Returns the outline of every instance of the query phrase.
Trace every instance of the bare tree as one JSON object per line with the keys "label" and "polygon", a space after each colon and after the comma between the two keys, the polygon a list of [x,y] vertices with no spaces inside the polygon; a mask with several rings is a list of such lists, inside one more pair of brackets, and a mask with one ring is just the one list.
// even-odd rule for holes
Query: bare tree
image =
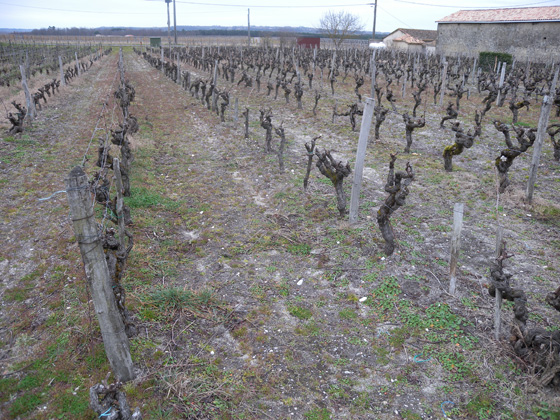
{"label": "bare tree", "polygon": [[334,43],[336,48],[339,48],[344,41],[346,39],[363,29],[363,25],[358,16],[349,13],[342,10],[338,12],[329,11],[324,14],[319,23],[319,29],[331,39]]}

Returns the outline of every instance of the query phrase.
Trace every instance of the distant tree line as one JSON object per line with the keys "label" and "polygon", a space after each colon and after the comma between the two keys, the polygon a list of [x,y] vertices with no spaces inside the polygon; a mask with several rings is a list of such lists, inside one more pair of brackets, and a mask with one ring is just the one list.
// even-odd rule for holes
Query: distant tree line
{"label": "distant tree line", "polygon": [[[34,29],[29,32],[33,35],[66,36],[93,36],[97,35],[114,36],[132,35],[139,36],[167,36],[167,28],[125,28],[121,27],[103,28],[80,28],[76,27],[68,28],[57,28],[54,26],[49,26],[48,28]],[[247,30],[219,29],[207,29],[187,30],[183,29],[178,31],[179,36],[247,36]],[[285,30],[273,30],[269,31],[261,30],[251,30],[251,37],[300,37],[298,36],[327,38],[328,34],[318,33],[310,33],[292,32]],[[358,35],[348,36],[349,39],[369,39],[369,35]]]}

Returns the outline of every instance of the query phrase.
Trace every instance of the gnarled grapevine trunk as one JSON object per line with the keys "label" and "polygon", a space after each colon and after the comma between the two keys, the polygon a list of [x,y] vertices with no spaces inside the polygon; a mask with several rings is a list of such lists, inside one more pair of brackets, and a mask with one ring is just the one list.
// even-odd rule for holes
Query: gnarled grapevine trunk
{"label": "gnarled grapevine trunk", "polygon": [[498,171],[499,191],[502,195],[510,183],[508,177],[508,172],[513,163],[514,159],[529,149],[533,144],[536,138],[536,128],[525,129],[520,127],[512,126],[516,133],[516,137],[519,145],[515,148],[510,137],[510,131],[508,126],[498,121],[494,121],[494,125],[496,129],[504,134],[506,144],[507,148],[502,150],[499,157],[495,161],[495,165]]}
{"label": "gnarled grapevine trunk", "polygon": [[412,166],[407,162],[405,172],[394,172],[394,164],[396,160],[396,154],[391,154],[391,158],[385,191],[389,193],[383,204],[377,212],[377,222],[385,242],[384,252],[388,256],[393,254],[395,247],[395,240],[393,231],[390,220],[391,215],[400,207],[405,204],[406,197],[409,193],[408,186],[414,178]]}
{"label": "gnarled grapevine trunk", "polygon": [[475,138],[481,134],[481,117],[477,112],[475,115],[475,122],[476,126],[474,134],[470,131],[465,134],[462,128],[460,128],[460,122],[455,122],[452,127],[452,129],[455,133],[455,143],[449,146],[445,147],[443,154],[444,162],[444,167],[446,171],[450,172],[453,170],[452,161],[453,157],[462,153],[464,149],[470,148],[474,143]]}
{"label": "gnarled grapevine trunk", "polygon": [[[515,289],[510,286],[511,274],[504,273],[503,261],[513,256],[508,254],[504,242],[504,247],[501,254],[492,265],[490,271],[490,277],[491,283],[488,289],[490,296],[495,297],[497,289],[501,292],[502,298],[513,302],[514,318],[510,338],[510,342],[517,356],[525,361],[538,374],[540,386],[560,386],[560,331],[548,331],[541,327],[531,328],[526,327],[529,316],[527,305],[527,296],[522,289]],[[547,303],[556,309],[560,311],[560,287],[556,291],[549,293],[546,297]]]}
{"label": "gnarled grapevine trunk", "polygon": [[425,125],[425,121],[424,117],[414,120],[406,113],[403,114],[403,119],[405,123],[406,146],[404,150],[405,153],[410,153],[410,148],[412,144],[412,134],[414,129],[424,127]]}
{"label": "gnarled grapevine trunk", "polygon": [[326,151],[320,152],[316,149],[315,153],[318,158],[316,165],[321,173],[326,177],[330,179],[335,188],[337,200],[337,207],[342,218],[346,213],[346,197],[343,188],[343,179],[351,173],[351,169],[348,161],[345,166],[341,161],[336,161],[332,156],[331,151]]}

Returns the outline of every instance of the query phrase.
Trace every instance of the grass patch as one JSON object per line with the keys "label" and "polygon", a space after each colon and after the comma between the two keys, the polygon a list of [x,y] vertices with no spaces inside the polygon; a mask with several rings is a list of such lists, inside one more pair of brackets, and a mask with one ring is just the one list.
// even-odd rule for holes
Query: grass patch
{"label": "grass patch", "polygon": [[302,256],[311,254],[310,253],[311,249],[310,245],[306,244],[295,244],[291,245],[288,245],[286,249],[290,253],[294,255],[298,255]]}
{"label": "grass patch", "polygon": [[217,305],[211,291],[207,290],[198,291],[184,290],[180,288],[161,288],[150,293],[145,299],[145,305],[156,307],[161,311],[170,311],[188,309],[194,311],[200,311],[206,308]]}
{"label": "grass patch", "polygon": [[313,315],[312,311],[306,308],[299,306],[293,305],[288,307],[288,312],[293,316],[297,318],[302,320],[306,320],[310,319]]}
{"label": "grass patch", "polygon": [[39,405],[43,403],[44,398],[36,394],[30,394],[24,394],[19,397],[15,399],[9,408],[8,412],[11,417],[14,418],[25,415],[36,409]]}
{"label": "grass patch", "polygon": [[331,414],[327,408],[314,408],[304,414],[304,419],[309,420],[328,420],[332,419]]}
{"label": "grass patch", "polygon": [[476,395],[467,405],[466,408],[466,412],[468,413],[469,417],[481,419],[487,419],[491,418],[494,411],[493,406],[493,402],[489,394],[481,394]]}
{"label": "grass patch", "polygon": [[94,412],[89,408],[89,394],[84,391],[73,394],[69,390],[58,396],[54,402],[55,414],[60,418],[83,419],[85,420],[90,419],[94,416]]}
{"label": "grass patch", "polygon": [[341,319],[352,320],[357,318],[358,316],[356,312],[352,309],[344,309],[340,311],[339,312],[339,316]]}
{"label": "grass patch", "polygon": [[560,207],[550,204],[552,205],[540,205],[535,208],[538,217],[558,226],[560,225]]}
{"label": "grass patch", "polygon": [[27,294],[27,289],[25,288],[17,287],[13,287],[15,288],[7,289],[4,294],[4,299],[8,302],[22,302],[27,299],[28,295]]}
{"label": "grass patch", "polygon": [[129,207],[138,209],[154,207],[161,207],[170,211],[178,209],[183,203],[182,201],[176,201],[163,196],[144,187],[131,187],[131,197],[125,197],[125,202]]}
{"label": "grass patch", "polygon": [[18,383],[17,379],[11,377],[8,377],[0,379],[0,402],[4,402],[9,400],[10,398],[10,393],[14,391],[14,390],[18,384]]}

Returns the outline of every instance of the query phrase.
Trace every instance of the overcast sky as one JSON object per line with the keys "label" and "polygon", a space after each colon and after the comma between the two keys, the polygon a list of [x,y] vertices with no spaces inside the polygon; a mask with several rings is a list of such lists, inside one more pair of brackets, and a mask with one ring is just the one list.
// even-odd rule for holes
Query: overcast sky
{"label": "overcast sky", "polygon": [[[164,0],[93,0],[87,1],[65,0],[0,0],[0,27],[29,29],[53,26],[60,28],[77,27],[123,26],[128,27],[159,27],[167,25],[167,8]],[[177,25],[202,25],[247,26],[247,11],[249,7],[251,26],[296,26],[317,27],[321,16],[329,10],[337,11],[343,10],[359,16],[364,26],[364,30],[371,30],[373,25],[373,8],[370,4],[376,0],[267,0],[200,0],[196,1],[176,0]],[[435,21],[461,9],[554,6],[560,6],[560,0],[496,0],[492,1],[474,0],[378,0],[376,30],[389,33],[399,27],[419,29],[437,29]],[[171,25],[173,25],[173,3],[170,3]]]}

